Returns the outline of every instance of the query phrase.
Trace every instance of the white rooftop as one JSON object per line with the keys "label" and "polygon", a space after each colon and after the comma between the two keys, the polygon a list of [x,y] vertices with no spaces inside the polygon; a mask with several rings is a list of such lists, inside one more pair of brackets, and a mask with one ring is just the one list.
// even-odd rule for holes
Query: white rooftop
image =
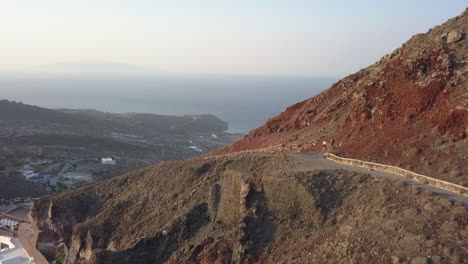
{"label": "white rooftop", "polygon": [[116,161],[111,158],[102,158],[101,160],[101,164],[106,164],[115,165],[116,163]]}
{"label": "white rooftop", "polygon": [[10,249],[7,249],[0,251],[0,264],[30,264],[34,263],[30,257],[24,249],[20,243],[17,238],[12,238],[4,236],[0,236],[0,242],[6,244],[10,246]]}
{"label": "white rooftop", "polygon": [[0,228],[7,226],[10,227],[14,227],[18,225],[19,223],[16,221],[9,219],[4,218],[0,219]]}

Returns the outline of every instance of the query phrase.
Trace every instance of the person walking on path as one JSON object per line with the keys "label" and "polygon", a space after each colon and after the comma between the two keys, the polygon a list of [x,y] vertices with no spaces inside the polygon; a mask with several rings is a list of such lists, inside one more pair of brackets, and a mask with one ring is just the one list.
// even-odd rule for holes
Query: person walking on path
{"label": "person walking on path", "polygon": [[325,152],[327,148],[327,142],[325,141],[322,142],[323,150]]}

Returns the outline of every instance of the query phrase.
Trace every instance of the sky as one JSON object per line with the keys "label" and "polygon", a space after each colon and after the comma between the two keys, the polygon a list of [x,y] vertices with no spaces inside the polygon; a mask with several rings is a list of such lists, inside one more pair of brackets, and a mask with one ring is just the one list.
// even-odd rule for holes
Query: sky
{"label": "sky", "polygon": [[461,13],[467,6],[466,0],[397,0],[389,1],[363,0],[359,1],[339,0],[322,1],[312,0],[235,0],[230,1],[210,0],[68,0],[0,0],[0,73],[38,71],[44,70],[53,71],[95,72],[106,71],[181,74],[260,75],[277,76],[344,76],[367,66],[398,47],[416,33],[420,33]]}

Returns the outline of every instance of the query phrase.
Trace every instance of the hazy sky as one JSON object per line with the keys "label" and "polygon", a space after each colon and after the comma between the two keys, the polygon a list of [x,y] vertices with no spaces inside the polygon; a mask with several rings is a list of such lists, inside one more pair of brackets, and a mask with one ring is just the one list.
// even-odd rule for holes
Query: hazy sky
{"label": "hazy sky", "polygon": [[416,33],[425,32],[433,26],[461,13],[467,6],[466,0],[363,0],[359,1],[268,0],[126,0],[0,0],[0,72],[35,69],[48,65],[84,65],[95,64],[97,70],[113,66],[109,62],[123,63],[116,66],[133,70],[143,69],[169,73],[283,75],[342,76],[356,71],[377,60],[383,55],[392,51]]}

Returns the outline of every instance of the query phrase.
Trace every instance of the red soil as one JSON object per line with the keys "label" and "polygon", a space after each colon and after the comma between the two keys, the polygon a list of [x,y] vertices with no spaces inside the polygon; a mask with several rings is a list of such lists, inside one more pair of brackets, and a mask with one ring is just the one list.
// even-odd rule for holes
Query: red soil
{"label": "red soil", "polygon": [[303,146],[298,150],[303,152],[319,150],[321,141],[334,139],[336,143],[332,150],[344,156],[401,166],[425,174],[468,186],[468,98],[468,41],[466,37],[455,43],[446,43],[446,33],[454,30],[468,32],[468,11],[423,35],[416,35],[401,47],[375,64],[337,82],[327,90],[318,95],[287,108],[285,112],[271,119],[263,126],[254,130],[243,139],[214,153],[221,154],[267,147],[281,144]]}

